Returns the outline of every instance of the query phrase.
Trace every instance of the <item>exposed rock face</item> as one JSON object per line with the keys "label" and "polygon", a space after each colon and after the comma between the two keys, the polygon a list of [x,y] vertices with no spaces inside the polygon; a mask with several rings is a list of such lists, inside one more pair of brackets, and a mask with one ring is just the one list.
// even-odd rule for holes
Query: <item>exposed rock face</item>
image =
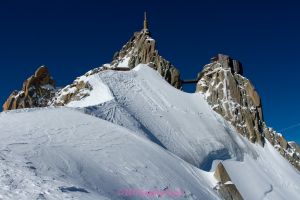
{"label": "exposed rock face", "polygon": [[177,88],[181,88],[180,72],[168,61],[159,55],[158,51],[156,48],[156,44],[155,40],[151,38],[151,34],[147,29],[143,29],[142,31],[136,32],[132,38],[126,43],[120,51],[115,53],[113,60],[110,64],[115,68],[120,68],[128,66],[131,69],[140,64],[150,64],[150,66],[156,70],[172,85]]}
{"label": "exposed rock face", "polygon": [[267,126],[264,122],[264,127],[263,127],[265,138],[278,150],[280,154],[288,160],[296,169],[300,171],[300,150],[298,145],[294,142],[287,142],[285,138],[282,135],[271,128],[267,127]]}
{"label": "exposed rock face", "polygon": [[63,106],[67,104],[72,101],[77,101],[89,96],[90,91],[93,89],[89,82],[85,80],[88,77],[96,73],[107,69],[104,65],[103,67],[92,70],[88,72],[84,75],[75,79],[72,84],[66,86],[58,91],[50,104],[52,105],[59,106]]}
{"label": "exposed rock face", "polygon": [[234,184],[233,184],[231,179],[222,163],[220,162],[217,166],[215,171],[214,174],[215,177],[219,182],[217,186],[215,188],[222,198],[226,200],[243,200],[243,198]]}
{"label": "exposed rock face", "polygon": [[260,98],[250,81],[242,76],[243,69],[239,61],[234,60],[227,56],[219,54],[216,58],[213,58],[211,63],[205,66],[203,71],[198,76],[199,80],[196,91],[204,94],[208,102],[212,105],[213,109],[224,117],[224,118],[232,123],[240,133],[248,138],[253,142],[257,142],[264,144],[262,124],[263,121],[262,106]]}
{"label": "exposed rock face", "polygon": [[18,91],[13,91],[12,93],[6,101],[3,106],[3,111],[23,108],[41,107],[43,107],[47,106],[50,100],[54,95],[55,91],[55,83],[48,70],[45,66],[41,66],[36,70],[35,74],[28,78],[23,84],[22,90]]}
{"label": "exposed rock face", "polygon": [[290,141],[292,142],[288,142],[288,144],[292,147],[298,152],[300,152],[300,148],[296,142]]}
{"label": "exposed rock face", "polygon": [[217,166],[215,171],[214,174],[215,178],[220,182],[223,183],[227,183],[225,182],[231,181],[230,177],[222,163],[220,162]]}
{"label": "exposed rock face", "polygon": [[247,137],[252,143],[257,142],[262,145],[264,145],[265,138],[292,164],[298,169],[300,169],[300,152],[289,144],[283,137],[272,129],[267,127],[264,121],[261,101],[260,97],[251,82],[243,76],[243,68],[240,62],[225,55],[220,54],[210,60],[212,62],[205,66],[202,72],[198,74],[199,82],[198,80],[196,91],[202,93],[215,111],[220,114],[234,126],[240,134]]}

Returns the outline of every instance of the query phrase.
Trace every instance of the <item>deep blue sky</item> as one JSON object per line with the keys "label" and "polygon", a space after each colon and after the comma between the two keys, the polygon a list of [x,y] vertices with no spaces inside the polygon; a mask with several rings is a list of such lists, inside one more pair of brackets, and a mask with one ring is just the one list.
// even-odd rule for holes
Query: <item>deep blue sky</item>
{"label": "deep blue sky", "polygon": [[[157,42],[160,53],[180,69],[183,78],[193,78],[209,60],[213,56],[218,53],[224,53],[243,62],[245,75],[253,82],[262,98],[265,117],[268,124],[278,130],[300,123],[299,84],[300,62],[300,4],[296,1],[233,1],[201,0],[167,1],[158,0],[144,1],[117,0],[107,1],[71,0],[73,1],[58,0],[46,1],[0,0],[0,62],[1,72],[0,85],[0,99],[1,105],[13,89],[21,89],[23,81],[34,72],[37,67],[44,64],[48,67],[58,86],[62,86],[72,82],[76,76],[81,75],[87,71],[104,63],[110,62],[113,55],[132,36],[133,32],[141,29],[144,9],[148,11],[150,29]],[[290,140],[295,140],[300,144],[300,125],[283,131],[284,135]]]}

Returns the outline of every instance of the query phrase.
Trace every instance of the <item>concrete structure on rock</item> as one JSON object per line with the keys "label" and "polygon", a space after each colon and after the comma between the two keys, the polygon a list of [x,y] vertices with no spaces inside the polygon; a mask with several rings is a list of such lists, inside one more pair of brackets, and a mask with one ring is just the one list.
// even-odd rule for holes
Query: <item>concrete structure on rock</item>
{"label": "concrete structure on rock", "polygon": [[240,61],[233,59],[226,55],[220,54],[218,54],[218,55],[212,58],[211,57],[211,62],[219,62],[225,68],[231,68],[231,71],[238,74],[243,75],[243,70],[242,63]]}

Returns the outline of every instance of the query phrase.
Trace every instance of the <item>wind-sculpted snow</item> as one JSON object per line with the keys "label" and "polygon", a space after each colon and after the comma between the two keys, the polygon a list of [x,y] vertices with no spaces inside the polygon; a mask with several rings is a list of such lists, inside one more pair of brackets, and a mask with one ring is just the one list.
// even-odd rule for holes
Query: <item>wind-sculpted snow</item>
{"label": "wind-sculpted snow", "polygon": [[270,143],[266,141],[266,144],[264,148],[258,145],[254,145],[259,156],[258,158],[254,160],[248,156],[245,156],[244,162],[236,162],[227,160],[223,163],[232,180],[236,185],[238,189],[242,195],[246,199],[279,199],[284,200],[295,199],[299,199],[300,189],[300,175],[298,171],[284,159]]}
{"label": "wind-sculpted snow", "polygon": [[[248,139],[243,137],[226,121],[211,109],[201,94],[188,94],[174,88],[170,85],[155,71],[145,65],[140,65],[129,72],[106,70],[92,75],[92,90],[99,91],[105,87],[105,99],[95,92],[86,100],[82,99],[69,104],[80,108],[63,107],[36,109],[25,109],[0,113],[0,199],[113,199],[185,199],[192,200],[221,198],[215,189],[219,185],[213,175],[218,162],[222,162],[232,181],[244,199],[298,199],[300,191],[300,174],[267,142],[264,147],[250,143]],[[97,82],[101,83],[97,89]]]}
{"label": "wind-sculpted snow", "polygon": [[[189,164],[155,144],[141,137],[137,136],[124,128],[91,116],[69,109],[59,108],[55,109],[28,110],[28,112],[20,112],[0,113],[0,127],[1,131],[0,140],[1,151],[0,186],[0,197],[4,199],[37,199],[41,197],[48,199],[68,199],[72,197],[76,199],[125,199],[118,191],[130,188],[142,190],[159,190],[159,191],[180,189],[183,193],[178,199],[218,199],[210,184],[211,173],[204,172]],[[146,195],[144,199],[157,199]],[[130,199],[138,199],[142,196],[134,196]],[[172,197],[164,196],[164,199],[172,199]]]}
{"label": "wind-sculpted snow", "polygon": [[[216,159],[222,160],[232,158],[238,160],[243,160],[243,152],[247,151],[247,146],[244,142],[230,127],[222,118],[212,111],[210,107],[203,98],[201,94],[191,94],[185,93],[170,86],[157,72],[145,65],[140,65],[133,70],[128,72],[107,71],[98,74],[98,78],[108,86],[115,100],[96,106],[86,107],[85,112],[125,127],[140,135],[145,136],[154,142],[174,153],[186,161],[196,166],[206,170],[210,169],[212,161]],[[212,153],[214,152],[223,152],[221,153]]]}

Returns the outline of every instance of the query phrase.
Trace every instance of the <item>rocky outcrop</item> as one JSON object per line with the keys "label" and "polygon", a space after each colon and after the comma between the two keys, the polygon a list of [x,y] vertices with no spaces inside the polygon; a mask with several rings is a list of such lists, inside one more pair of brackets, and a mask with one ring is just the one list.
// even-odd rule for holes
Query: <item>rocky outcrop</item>
{"label": "rocky outcrop", "polygon": [[234,184],[233,184],[231,179],[225,168],[221,162],[217,165],[215,172],[214,171],[214,176],[218,181],[218,183],[216,187],[214,188],[224,200],[243,200],[243,198]]}
{"label": "rocky outcrop", "polygon": [[48,70],[45,66],[41,66],[36,70],[35,74],[28,78],[23,84],[22,90],[18,91],[13,91],[6,101],[3,106],[3,111],[23,108],[42,107],[47,106],[49,102],[54,95],[55,91],[55,82],[51,76]]}
{"label": "rocky outcrop", "polygon": [[247,137],[250,141],[262,144],[264,143],[263,132],[263,117],[261,99],[250,81],[242,76],[243,70],[242,66],[240,62],[232,59],[228,56],[219,54],[217,57],[213,58],[211,63],[205,66],[202,72],[198,76],[199,81],[197,85],[196,91],[204,94],[206,99],[210,103],[214,110],[223,116],[227,120],[231,122],[241,134]]}
{"label": "rocky outcrop", "polygon": [[[56,106],[63,106],[73,101],[78,101],[90,95],[90,91],[93,89],[89,82],[85,79],[96,72],[92,71],[90,71],[84,75],[75,79],[72,84],[66,86],[58,91],[50,104]],[[104,69],[103,67],[102,70]]]}
{"label": "rocky outcrop", "polygon": [[148,29],[144,29],[139,32],[134,33],[134,35],[122,48],[122,49],[114,54],[112,62],[109,64],[105,64],[98,68],[91,70],[81,77],[78,77],[72,84],[68,85],[59,91],[58,92],[50,105],[55,105],[62,106],[67,104],[73,101],[77,101],[84,98],[89,95],[89,91],[93,89],[92,88],[87,81],[81,81],[81,79],[87,80],[89,76],[93,75],[102,71],[110,70],[125,71],[132,69],[139,64],[147,64],[154,69],[158,71],[160,75],[173,86],[179,89],[182,85],[179,70],[174,67],[171,63],[160,56],[157,49],[155,40],[151,38],[151,35]]}
{"label": "rocky outcrop", "polygon": [[177,88],[181,88],[180,72],[168,61],[163,58],[159,54],[157,49],[155,40],[151,38],[151,35],[147,28],[142,30],[141,32],[136,32],[132,38],[126,43],[120,51],[116,52],[111,63],[113,68],[123,68],[128,66],[131,69],[140,64],[149,64],[152,68],[156,70],[172,85]]}
{"label": "rocky outcrop", "polygon": [[288,142],[282,135],[271,128],[267,127],[268,126],[264,123],[263,127],[265,138],[277,149],[279,153],[289,161],[296,169],[300,171],[300,150],[298,145],[294,142]]}
{"label": "rocky outcrop", "polygon": [[225,55],[220,54],[213,58],[212,58],[210,63],[204,67],[203,71],[198,74],[198,80],[196,91],[202,93],[214,110],[221,115],[234,126],[239,133],[247,137],[250,141],[254,143],[256,142],[264,146],[265,138],[292,164],[298,169],[300,170],[300,152],[286,141],[283,136],[267,126],[264,121],[261,99],[254,86],[247,78],[243,77],[243,67],[240,62]]}
{"label": "rocky outcrop", "polygon": [[288,142],[288,144],[292,147],[298,152],[300,152],[300,148],[296,142],[292,141]]}

